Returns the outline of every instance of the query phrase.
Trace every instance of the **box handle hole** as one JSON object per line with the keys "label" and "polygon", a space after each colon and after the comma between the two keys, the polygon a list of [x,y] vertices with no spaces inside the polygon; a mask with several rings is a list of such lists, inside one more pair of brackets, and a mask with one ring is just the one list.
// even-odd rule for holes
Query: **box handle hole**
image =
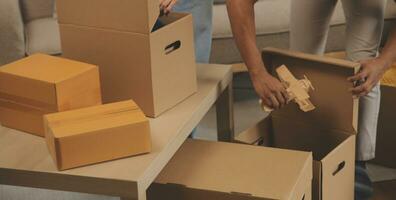
{"label": "box handle hole", "polygon": [[165,49],[165,54],[167,55],[175,51],[181,47],[181,41],[179,40],[174,42],[173,43],[166,46]]}
{"label": "box handle hole", "polygon": [[331,174],[334,176],[339,173],[343,168],[344,170],[344,168],[346,164],[346,163],[347,162],[343,161],[338,165],[337,169]]}

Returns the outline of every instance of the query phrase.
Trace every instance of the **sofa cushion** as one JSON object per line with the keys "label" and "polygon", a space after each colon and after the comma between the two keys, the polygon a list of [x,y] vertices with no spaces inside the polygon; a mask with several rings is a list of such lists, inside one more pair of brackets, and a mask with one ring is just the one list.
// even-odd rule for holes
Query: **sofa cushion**
{"label": "sofa cushion", "polygon": [[19,2],[15,0],[0,0],[0,66],[16,60],[21,58],[25,56],[25,45],[23,27],[23,22],[20,10]]}
{"label": "sofa cushion", "polygon": [[29,22],[35,19],[51,17],[53,16],[54,8],[54,0],[20,0],[21,4],[21,8],[22,12],[25,22]]}
{"label": "sofa cushion", "polygon": [[[256,3],[255,7],[257,34],[260,35],[273,34],[277,34],[290,31],[289,30],[291,0],[261,0]],[[227,38],[232,37],[232,35],[229,21],[226,6],[222,4],[214,5],[213,14],[213,34],[214,38]],[[332,17],[331,25],[340,25],[345,24],[345,19],[341,3],[339,2]],[[392,1],[388,1],[386,13],[386,19],[394,19],[396,14],[396,4]]]}
{"label": "sofa cushion", "polygon": [[60,54],[61,52],[60,38],[59,27],[57,21],[53,18],[43,18],[41,19],[37,19],[30,22],[26,24],[25,28],[26,42],[26,54],[29,55],[36,53],[44,53],[54,55]]}

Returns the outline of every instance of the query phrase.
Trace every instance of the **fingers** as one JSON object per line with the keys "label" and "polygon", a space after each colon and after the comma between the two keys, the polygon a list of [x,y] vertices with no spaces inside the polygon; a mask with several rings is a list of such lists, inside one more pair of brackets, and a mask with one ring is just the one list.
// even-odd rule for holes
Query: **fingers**
{"label": "fingers", "polygon": [[268,108],[273,108],[272,101],[268,98],[262,98],[262,100],[265,106],[270,107]]}
{"label": "fingers", "polygon": [[354,96],[359,97],[365,96],[366,95],[370,92],[373,87],[373,85],[369,82],[367,82],[354,88],[351,88],[350,90]]}
{"label": "fingers", "polygon": [[353,82],[360,81],[366,79],[368,75],[366,71],[364,70],[356,74],[355,75],[348,78],[348,81]]}
{"label": "fingers", "polygon": [[177,2],[177,0],[160,0],[160,8],[165,12],[163,13],[167,14],[171,11],[173,7]]}
{"label": "fingers", "polygon": [[280,108],[280,104],[276,97],[273,95],[272,96],[271,94],[270,99],[272,103],[272,107],[275,109],[279,109]]}
{"label": "fingers", "polygon": [[280,105],[279,104],[280,108],[284,106],[287,102],[286,103],[287,99],[284,98],[281,92],[277,92],[276,95],[276,97]]}

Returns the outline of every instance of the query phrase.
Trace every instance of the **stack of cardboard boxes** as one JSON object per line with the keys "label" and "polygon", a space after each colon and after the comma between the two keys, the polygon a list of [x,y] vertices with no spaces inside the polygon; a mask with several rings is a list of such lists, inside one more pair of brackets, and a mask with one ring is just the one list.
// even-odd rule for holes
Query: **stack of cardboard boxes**
{"label": "stack of cardboard boxes", "polygon": [[150,129],[148,120],[143,113],[133,101],[128,101],[102,105],[98,66],[41,54],[37,54],[7,65],[0,68],[0,121],[2,125],[46,138],[49,150],[59,170],[67,169],[139,154],[150,152],[151,148]]}

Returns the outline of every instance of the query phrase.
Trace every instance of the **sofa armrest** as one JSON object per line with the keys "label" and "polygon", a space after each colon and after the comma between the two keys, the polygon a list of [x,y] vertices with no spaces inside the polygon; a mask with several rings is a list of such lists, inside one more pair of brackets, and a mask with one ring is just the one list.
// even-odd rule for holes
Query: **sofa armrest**
{"label": "sofa armrest", "polygon": [[19,3],[19,0],[0,0],[0,66],[7,63],[14,61],[21,58],[25,56],[24,26]]}

